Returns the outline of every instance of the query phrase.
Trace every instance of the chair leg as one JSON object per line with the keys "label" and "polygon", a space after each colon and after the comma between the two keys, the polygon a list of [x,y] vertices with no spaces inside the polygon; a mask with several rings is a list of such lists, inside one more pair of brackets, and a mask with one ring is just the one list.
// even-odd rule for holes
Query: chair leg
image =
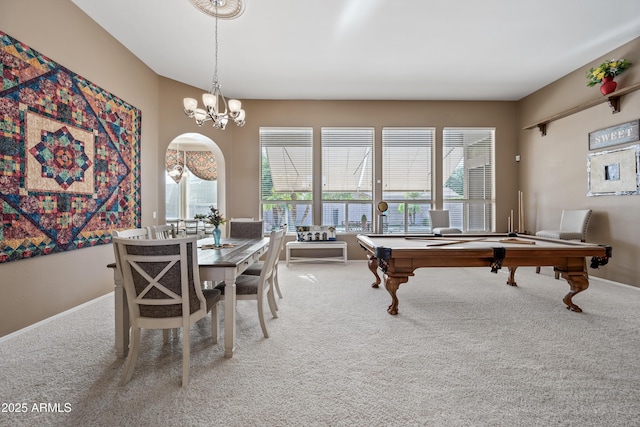
{"label": "chair leg", "polygon": [[183,334],[183,364],[182,383],[182,387],[187,387],[189,383],[190,369],[190,332],[189,327],[184,327]]}
{"label": "chair leg", "polygon": [[258,310],[258,314],[263,334],[265,338],[269,338],[269,337],[264,317],[264,307],[263,309],[264,302],[259,299],[257,300]]}
{"label": "chair leg", "polygon": [[541,269],[540,265],[539,267],[538,265],[536,268],[536,273],[539,274]]}
{"label": "chair leg", "polygon": [[277,265],[276,266],[274,269],[274,275],[275,279],[274,280],[275,288],[277,292],[279,298],[282,299],[283,297],[281,292],[279,286],[278,274]]}
{"label": "chair leg", "polygon": [[123,376],[121,380],[120,385],[124,385],[131,379],[133,371],[138,354],[140,346],[141,336],[141,329],[136,327],[132,328],[132,337],[131,344],[127,358],[124,371]]}
{"label": "chair leg", "polygon": [[278,308],[276,303],[274,290],[273,277],[269,280],[269,287],[267,293],[267,298],[269,306],[271,312],[273,317],[276,318],[278,317],[277,312]]}

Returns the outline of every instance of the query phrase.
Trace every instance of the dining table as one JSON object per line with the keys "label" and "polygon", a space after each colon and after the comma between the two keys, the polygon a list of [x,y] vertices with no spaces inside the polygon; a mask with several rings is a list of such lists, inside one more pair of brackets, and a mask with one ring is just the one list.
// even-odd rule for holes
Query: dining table
{"label": "dining table", "polygon": [[[269,237],[254,239],[222,238],[220,247],[215,247],[213,237],[198,239],[198,256],[199,274],[201,282],[225,282],[224,311],[224,355],[228,358],[232,358],[235,350],[236,324],[236,287],[235,280],[241,274],[252,264],[258,261],[268,248]],[[117,357],[126,357],[129,347],[130,320],[126,294],[123,285],[123,277],[115,262],[106,266],[114,270],[115,326],[115,348]]]}

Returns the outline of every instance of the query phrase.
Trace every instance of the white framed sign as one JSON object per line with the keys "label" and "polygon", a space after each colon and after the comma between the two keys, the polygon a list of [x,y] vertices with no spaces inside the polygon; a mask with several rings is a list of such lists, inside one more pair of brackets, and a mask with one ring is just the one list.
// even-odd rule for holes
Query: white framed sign
{"label": "white framed sign", "polygon": [[640,145],[635,145],[624,148],[615,150],[604,151],[587,154],[588,196],[613,195],[631,195],[640,194]]}

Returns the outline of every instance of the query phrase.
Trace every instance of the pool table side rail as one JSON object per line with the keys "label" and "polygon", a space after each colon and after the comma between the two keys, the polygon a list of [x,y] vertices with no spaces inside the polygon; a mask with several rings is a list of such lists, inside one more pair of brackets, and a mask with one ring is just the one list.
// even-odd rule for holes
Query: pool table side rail
{"label": "pool table side rail", "polygon": [[[358,235],[357,239],[362,247],[378,259],[393,262],[396,266],[411,267],[478,267],[489,266],[495,261],[496,248],[506,248],[502,266],[553,266],[561,268],[572,265],[586,257],[594,257],[606,259],[611,256],[611,247],[607,246],[580,242],[566,241],[559,242],[552,239],[545,239],[526,236],[519,236],[524,239],[545,242],[545,246],[522,244],[502,243],[495,241],[483,241],[481,247],[475,242],[471,242],[471,247],[464,248],[464,243],[459,245],[422,247],[411,246],[407,247],[390,247],[379,244],[379,240],[386,240],[386,236],[372,235]],[[496,238],[507,237],[507,235],[491,234],[487,235],[464,235],[470,238]],[[396,241],[401,236],[392,236]],[[426,239],[433,236],[422,235]]]}

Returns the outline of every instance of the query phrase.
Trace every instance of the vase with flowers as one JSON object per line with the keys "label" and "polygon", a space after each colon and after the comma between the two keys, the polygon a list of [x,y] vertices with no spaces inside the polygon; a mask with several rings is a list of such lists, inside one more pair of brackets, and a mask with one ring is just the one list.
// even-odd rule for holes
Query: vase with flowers
{"label": "vase with flowers", "polygon": [[221,245],[220,243],[221,231],[218,227],[226,222],[226,221],[219,209],[212,206],[210,206],[208,213],[204,215],[203,221],[208,223],[214,226],[212,233],[214,240],[214,247],[220,247]]}
{"label": "vase with flowers", "polygon": [[614,77],[622,73],[632,65],[627,59],[616,60],[616,58],[602,62],[598,67],[589,69],[586,76],[588,81],[587,86],[591,87],[597,84],[602,83],[600,90],[604,96],[615,91],[617,84],[614,80]]}

